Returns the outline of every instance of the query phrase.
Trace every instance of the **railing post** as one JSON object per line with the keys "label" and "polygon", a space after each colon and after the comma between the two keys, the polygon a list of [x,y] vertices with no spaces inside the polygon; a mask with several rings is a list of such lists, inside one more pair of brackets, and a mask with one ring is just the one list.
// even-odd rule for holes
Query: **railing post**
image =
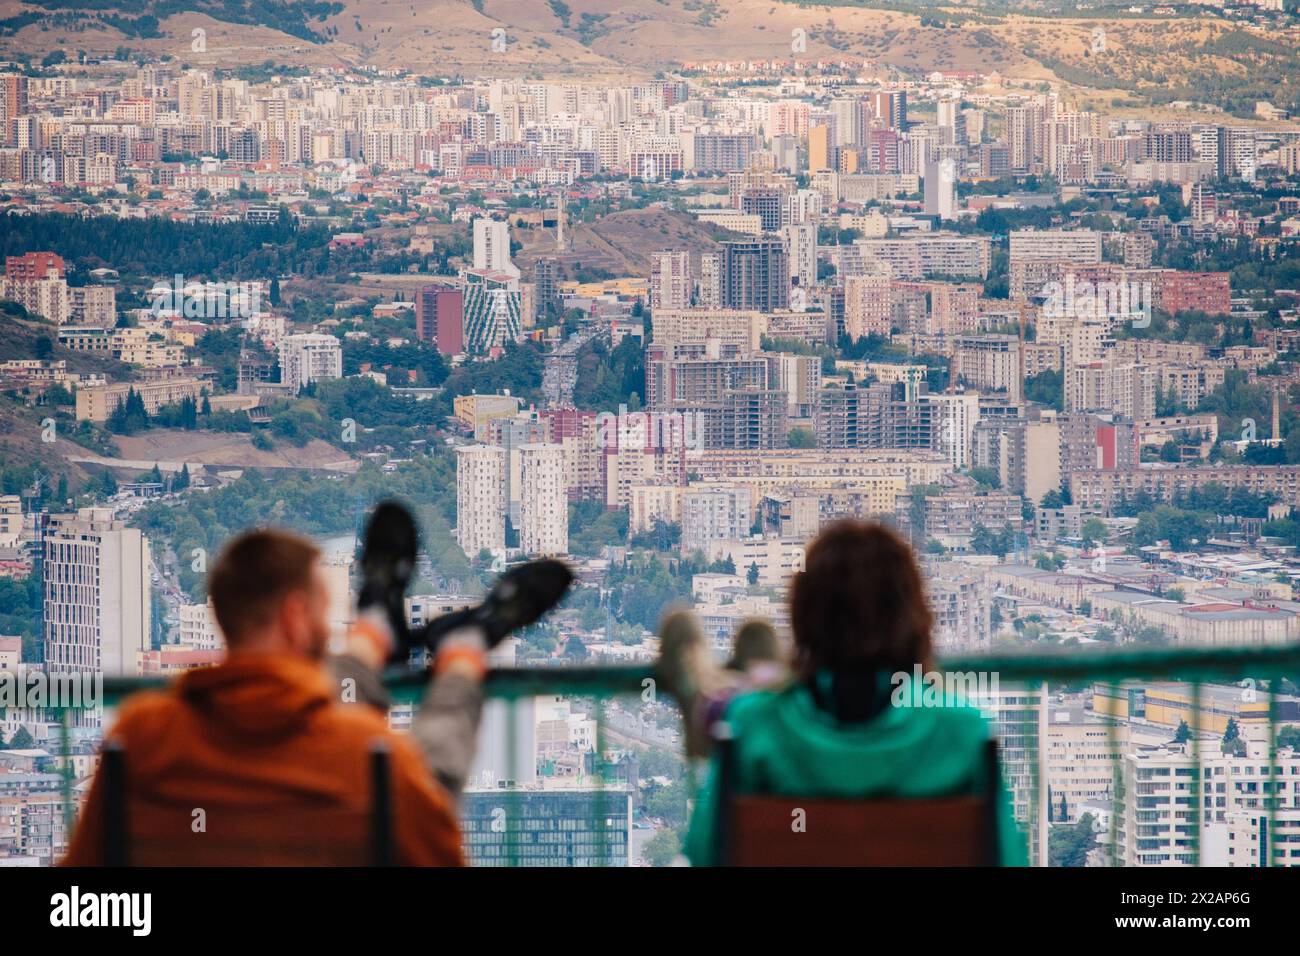
{"label": "railing post", "polygon": [[[1202,762],[1200,754],[1200,730],[1202,703],[1202,683],[1198,680],[1193,683],[1192,706],[1192,738],[1193,748],[1192,771],[1192,788],[1195,811],[1193,826],[1192,866],[1199,867],[1204,815],[1202,801]],[[1172,822],[1174,851],[1177,855],[1177,812],[1175,803]],[[1175,801],[1177,792],[1175,788],[1174,793]]]}
{"label": "railing post", "polygon": [[386,867],[395,865],[392,795],[391,756],[388,744],[381,739],[372,744],[370,765],[371,783],[371,830],[370,834],[372,866]]}
{"label": "railing post", "polygon": [[[73,787],[73,770],[70,739],[70,717],[68,708],[64,707],[60,709],[60,743],[62,754],[60,783],[65,844],[70,846],[76,822],[77,809],[74,802]],[[51,854],[54,850],[52,834],[51,841]]]}
{"label": "railing post", "polygon": [[517,710],[518,698],[512,694],[506,701],[507,764],[506,795],[507,812],[502,835],[506,845],[506,851],[509,868],[516,868],[519,864],[519,849],[517,841],[521,840],[524,832],[518,821],[520,801],[519,794],[518,753]]}
{"label": "railing post", "polygon": [[1276,840],[1276,810],[1280,800],[1277,778],[1276,740],[1277,706],[1279,675],[1273,672],[1268,679],[1269,708],[1268,727],[1268,748],[1269,770],[1268,788],[1270,792],[1267,804],[1267,838],[1263,841],[1261,867],[1274,867],[1274,852],[1273,847]]}
{"label": "railing post", "polygon": [[128,831],[127,786],[124,748],[119,740],[109,739],[104,745],[101,757],[103,772],[103,811],[102,832],[104,865],[111,867],[123,867],[128,865]]}
{"label": "railing post", "polygon": [[734,852],[732,828],[734,816],[731,812],[730,803],[735,791],[738,773],[735,738],[731,725],[725,721],[719,720],[709,731],[714,741],[717,758],[718,778],[714,781],[716,806],[715,847],[715,863],[719,866],[730,866]]}
{"label": "railing post", "polygon": [[[1109,713],[1105,724],[1107,735],[1107,751],[1111,766],[1111,817],[1108,835],[1108,865],[1112,867],[1119,866],[1118,853],[1118,833],[1123,820],[1124,808],[1121,802],[1123,787],[1123,757],[1119,752],[1117,733],[1118,724],[1116,713]],[[1103,698],[1113,701],[1112,708],[1117,708],[1123,691],[1122,684],[1096,684],[1094,688],[1094,699],[1100,690]],[[1127,701],[1125,707],[1127,716]]]}
{"label": "railing post", "polygon": [[1050,866],[1050,841],[1048,793],[1048,768],[1047,761],[1048,739],[1048,714],[1050,703],[1048,682],[1044,680],[1041,684],[1036,735],[1036,747],[1037,751],[1033,765],[1035,769],[1035,788],[1038,803],[1037,816],[1038,838],[1040,849],[1038,865],[1042,867]]}
{"label": "railing post", "polygon": [[608,866],[608,808],[606,804],[607,793],[605,788],[603,756],[604,752],[604,728],[606,713],[605,697],[598,696],[592,699],[596,716],[596,737],[593,767],[596,771],[596,789],[593,804],[596,809],[596,819],[599,835],[597,847],[598,858],[602,867]]}

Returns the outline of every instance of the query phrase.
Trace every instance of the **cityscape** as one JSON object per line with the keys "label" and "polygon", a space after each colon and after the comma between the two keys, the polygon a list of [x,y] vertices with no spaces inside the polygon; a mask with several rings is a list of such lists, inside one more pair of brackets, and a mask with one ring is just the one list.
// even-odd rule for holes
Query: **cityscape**
{"label": "cityscape", "polygon": [[[746,622],[764,620],[791,642],[790,584],[818,533],[844,518],[884,523],[911,544],[923,573],[939,670],[980,674],[976,703],[997,733],[1002,776],[1031,865],[1061,867],[1300,866],[1300,668],[1282,654],[1300,638],[1300,100],[1286,74],[1300,44],[1300,16],[1291,0],[1082,8],[1052,56],[1010,38],[1012,6],[844,5],[671,3],[638,17],[594,4],[522,4],[518,29],[501,2],[446,3],[449,50],[441,57],[427,10],[405,38],[382,39],[356,5],[275,3],[237,47],[241,27],[196,3],[159,21],[153,4],[123,4],[112,26],[68,3],[28,4],[0,34],[0,867],[50,867],[65,856],[126,679],[153,684],[225,659],[207,578],[227,542],[250,527],[287,527],[319,544],[334,641],[356,624],[365,518],[380,500],[404,501],[422,528],[418,564],[403,612],[412,628],[477,605],[503,571],[539,556],[563,558],[576,580],[560,606],[489,653],[493,668],[544,671],[531,690],[488,700],[458,815],[471,866],[680,866],[699,779],[678,705],[649,678],[612,695],[562,683],[565,670],[655,667],[665,612],[689,607],[719,663]],[[1183,73],[1201,83],[1201,59],[1231,60],[1226,35],[1279,45],[1257,76],[1195,93],[1138,64],[1162,29],[1214,32]],[[80,706],[55,705],[50,688],[71,675],[93,675]],[[1050,4],[1024,4],[1025,29],[1075,16]],[[415,698],[397,697],[386,720],[404,734],[415,720]],[[1177,654],[1224,652],[1198,684]],[[971,45],[965,58],[915,44],[932,33]],[[1133,674],[1086,663],[1142,655]],[[682,51],[657,32],[681,23]],[[864,34],[856,15],[893,24]],[[46,12],[57,37],[34,39]]]}

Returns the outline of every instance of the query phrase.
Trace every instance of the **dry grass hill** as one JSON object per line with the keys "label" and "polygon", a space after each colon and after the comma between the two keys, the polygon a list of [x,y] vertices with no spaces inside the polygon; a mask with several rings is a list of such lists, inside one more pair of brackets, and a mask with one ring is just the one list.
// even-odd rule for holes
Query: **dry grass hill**
{"label": "dry grass hill", "polygon": [[[842,56],[866,58],[884,71],[981,70],[1021,84],[1061,80],[1099,93],[1112,101],[1163,90],[1155,99],[1188,98],[1201,87],[1206,98],[1249,113],[1255,98],[1296,99],[1291,89],[1297,70],[1297,39],[1212,17],[1094,19],[982,12],[970,6],[916,6],[916,14],[845,3],[829,6],[773,0],[516,0],[251,0],[237,5],[205,0],[7,0],[0,3],[0,56],[39,60],[50,52],[106,54],[125,48],[200,67],[361,65],[431,74],[518,76],[553,79],[641,78],[688,63],[791,58],[795,30],[807,37],[803,61]],[[1099,24],[1105,29],[1105,49],[1098,50],[1093,33]],[[222,22],[233,15],[249,22]]]}

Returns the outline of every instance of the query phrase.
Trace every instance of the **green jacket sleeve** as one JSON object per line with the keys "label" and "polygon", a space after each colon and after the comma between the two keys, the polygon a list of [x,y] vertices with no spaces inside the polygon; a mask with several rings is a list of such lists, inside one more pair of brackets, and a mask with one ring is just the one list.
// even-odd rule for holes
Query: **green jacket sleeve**
{"label": "green jacket sleeve", "polygon": [[1014,817],[1014,809],[1010,794],[1005,784],[1000,782],[997,795],[998,836],[1000,865],[1004,867],[1022,867],[1028,865],[1028,858],[1026,840]]}
{"label": "green jacket sleeve", "polygon": [[720,824],[718,803],[719,799],[716,784],[718,777],[718,758],[715,754],[711,761],[705,779],[697,793],[690,820],[684,852],[693,867],[716,866],[717,828]]}

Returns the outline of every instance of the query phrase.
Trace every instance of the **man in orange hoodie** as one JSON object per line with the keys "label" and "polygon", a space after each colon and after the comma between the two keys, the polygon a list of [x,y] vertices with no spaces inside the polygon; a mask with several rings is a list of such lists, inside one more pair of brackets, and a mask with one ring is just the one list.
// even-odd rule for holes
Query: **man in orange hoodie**
{"label": "man in orange hoodie", "polygon": [[[137,694],[126,703],[105,744],[122,748],[132,841],[143,830],[153,850],[139,849],[132,861],[188,863],[212,861],[205,853],[239,830],[256,863],[340,862],[325,855],[305,860],[300,851],[304,833],[317,829],[310,842],[325,852],[346,837],[331,829],[332,812],[365,821],[372,801],[371,757],[376,746],[389,752],[394,863],[409,865],[464,865],[453,795],[468,769],[480,710],[486,646],[476,631],[463,629],[439,645],[431,683],[411,736],[393,733],[368,687],[378,687],[377,669],[393,654],[395,639],[386,617],[392,607],[363,609],[350,635],[346,655],[327,668],[328,627],[326,589],[318,564],[320,553],[311,542],[286,532],[259,530],[232,541],[211,573],[209,592],[229,653],[220,666],[188,672],[165,691]],[[105,861],[106,789],[102,764],[86,800],[64,866],[102,865]],[[298,837],[299,850],[276,850]]]}

